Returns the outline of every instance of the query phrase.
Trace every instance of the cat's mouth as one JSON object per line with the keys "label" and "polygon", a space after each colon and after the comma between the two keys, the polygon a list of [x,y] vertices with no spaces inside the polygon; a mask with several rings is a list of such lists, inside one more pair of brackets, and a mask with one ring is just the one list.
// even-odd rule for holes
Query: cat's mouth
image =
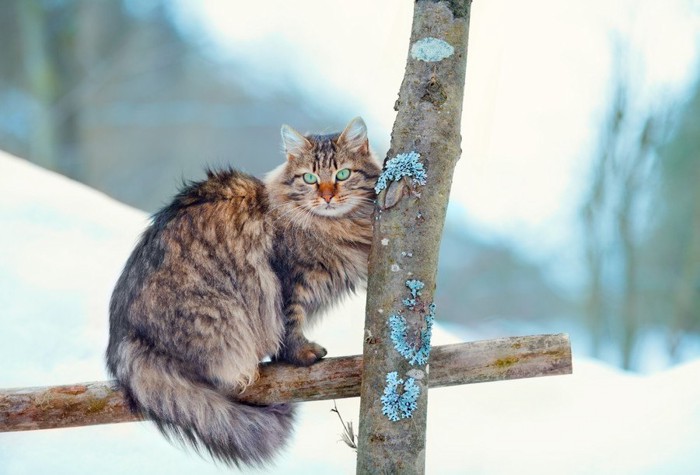
{"label": "cat's mouth", "polygon": [[343,215],[347,213],[352,209],[352,205],[348,203],[338,203],[332,202],[328,203],[324,202],[312,208],[312,213],[322,216],[334,217],[338,217]]}

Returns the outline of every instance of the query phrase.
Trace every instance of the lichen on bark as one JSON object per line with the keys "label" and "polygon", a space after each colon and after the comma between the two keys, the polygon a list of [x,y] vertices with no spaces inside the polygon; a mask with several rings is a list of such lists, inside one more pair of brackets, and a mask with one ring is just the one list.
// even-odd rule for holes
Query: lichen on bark
{"label": "lichen on bark", "polygon": [[[466,60],[467,39],[470,1],[438,2],[419,0],[415,5],[410,45],[426,38],[434,38],[436,43],[445,42],[454,48],[454,53],[437,60],[427,62],[408,54],[405,73],[397,103],[397,114],[387,161],[402,153],[412,152],[419,156],[425,175],[425,185],[417,185],[406,176],[390,182],[378,195],[372,250],[370,256],[365,334],[374,336],[365,340],[357,473],[424,473],[424,465],[428,375],[423,358],[417,366],[412,364],[394,348],[386,315],[401,315],[405,320],[406,335],[420,336],[426,327],[425,317],[429,303],[434,301],[435,280],[439,247],[454,167],[460,156],[460,129]],[[409,422],[405,419],[390,421],[382,412],[381,400],[387,374],[395,371],[401,380],[411,370],[423,371],[427,377],[414,380],[419,396]],[[420,294],[424,305],[404,306],[406,282],[418,276],[424,284]]]}

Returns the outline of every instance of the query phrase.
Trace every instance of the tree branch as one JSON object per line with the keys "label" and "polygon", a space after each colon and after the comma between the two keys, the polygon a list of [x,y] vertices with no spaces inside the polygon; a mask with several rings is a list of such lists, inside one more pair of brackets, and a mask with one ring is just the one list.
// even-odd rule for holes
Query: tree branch
{"label": "tree branch", "polygon": [[[433,348],[430,366],[430,387],[436,387],[553,375],[570,374],[572,370],[569,340],[566,334],[507,338],[442,346]],[[93,382],[63,386],[4,390],[0,392],[0,432],[61,428],[141,420],[130,412],[122,395],[113,382]],[[296,367],[278,363],[261,365],[260,378],[243,393],[235,397],[240,400],[255,404],[325,400],[359,396],[363,362],[362,356],[354,356],[325,359],[310,367]]]}

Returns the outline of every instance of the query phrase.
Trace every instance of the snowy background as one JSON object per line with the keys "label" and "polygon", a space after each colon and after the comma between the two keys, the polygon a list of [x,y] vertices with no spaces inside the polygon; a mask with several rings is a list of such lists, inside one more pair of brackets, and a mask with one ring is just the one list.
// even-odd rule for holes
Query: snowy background
{"label": "snowy background", "polygon": [[[700,299],[697,286],[689,320],[676,322],[674,309],[653,306],[681,273],[672,251],[691,249],[700,225],[691,213],[698,195],[700,88],[699,80],[700,6],[693,0],[592,0],[588,2],[475,0],[472,11],[463,126],[463,156],[457,166],[441,253],[435,344],[513,335],[569,332],[574,355],[574,375],[430,391],[427,473],[513,474],[700,474]],[[0,388],[53,385],[104,379],[103,357],[107,328],[107,301],[122,266],[151,212],[166,202],[182,179],[197,179],[205,165],[230,164],[259,175],[279,163],[279,125],[284,122],[305,131],[335,131],[359,113],[368,121],[371,143],[381,158],[385,155],[408,44],[413,2],[398,0],[232,2],[228,0],[9,0],[0,2],[0,144],[0,156]],[[606,331],[597,348],[585,315],[588,280],[581,212],[607,132],[618,81],[625,87],[627,124],[618,152],[624,157],[645,113],[667,118],[691,140],[679,144],[689,165],[663,194],[658,179],[642,190],[647,206],[630,215],[638,223],[638,244],[664,251],[645,276],[659,279],[640,289],[637,337],[630,352],[635,373],[620,370],[619,303],[624,285],[618,239],[605,234]],[[52,473],[230,473],[168,444],[151,426],[139,423],[77,429],[0,434],[0,475]],[[354,473],[354,453],[340,441],[341,428],[330,402],[306,404],[294,443],[267,473]],[[315,332],[332,355],[360,354],[364,295],[359,295],[335,309]],[[357,421],[358,400],[338,401],[344,419]],[[653,177],[666,176],[665,163],[674,163],[659,146]],[[677,212],[678,229],[661,219],[667,211]],[[700,269],[700,257],[686,260],[691,271]],[[667,233],[662,241],[653,241],[657,228]]]}
{"label": "snowy background", "polygon": [[[438,474],[694,474],[700,472],[700,359],[652,376],[637,376],[585,358],[574,358],[574,375],[436,389],[429,392],[427,472]],[[89,188],[5,154],[0,154],[0,264],[0,300],[3,304],[0,338],[0,387],[42,386],[106,379],[102,358],[108,333],[106,313],[110,292],[123,264],[146,221],[146,216]],[[227,470],[171,445],[148,423],[130,423],[93,427],[0,434],[0,475],[148,473],[152,475],[183,473],[231,473]],[[355,453],[340,441],[341,426],[329,402],[305,403],[293,443],[269,470],[243,473],[354,474]],[[333,311],[312,335],[329,349],[330,356],[361,353],[364,296],[360,293]],[[338,407],[345,420],[358,421],[359,400],[338,400]],[[432,341],[436,345],[471,339],[469,333],[457,337],[437,327]]]}

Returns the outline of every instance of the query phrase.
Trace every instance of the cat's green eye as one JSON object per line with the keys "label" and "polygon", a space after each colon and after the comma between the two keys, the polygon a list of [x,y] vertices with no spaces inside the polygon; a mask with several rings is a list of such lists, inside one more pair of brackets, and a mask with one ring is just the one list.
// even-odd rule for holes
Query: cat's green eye
{"label": "cat's green eye", "polygon": [[339,170],[336,174],[336,180],[338,181],[342,181],[348,179],[351,173],[351,169],[346,168]]}
{"label": "cat's green eye", "polygon": [[318,180],[317,176],[311,173],[304,173],[303,178],[304,182],[308,184],[313,184],[317,182]]}

